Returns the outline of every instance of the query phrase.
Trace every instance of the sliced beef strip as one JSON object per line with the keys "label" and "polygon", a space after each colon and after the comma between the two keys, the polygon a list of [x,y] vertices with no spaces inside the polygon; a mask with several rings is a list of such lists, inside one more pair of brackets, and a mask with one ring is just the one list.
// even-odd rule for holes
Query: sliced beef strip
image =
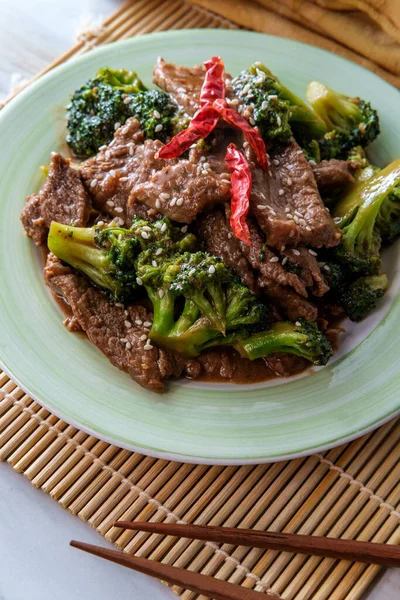
{"label": "sliced beef strip", "polygon": [[313,247],[330,247],[339,244],[341,233],[325,208],[319,194],[311,168],[303,153],[293,138],[289,145],[277,147],[270,150],[270,171],[269,175],[257,167],[253,167],[253,186],[250,202],[253,211],[262,230],[266,233],[268,245],[279,248],[283,245],[290,245],[303,244]]}
{"label": "sliced beef strip", "polygon": [[33,194],[28,197],[21,213],[21,220],[24,228],[27,235],[33,239],[34,243],[38,246],[44,244],[47,238],[48,229],[42,216],[41,211],[41,200],[37,194]]}
{"label": "sliced beef strip", "polygon": [[321,196],[325,197],[338,194],[345,186],[355,181],[353,175],[360,167],[360,164],[356,161],[348,161],[333,159],[329,160],[324,160],[312,167],[313,174],[315,178]]}
{"label": "sliced beef strip", "polygon": [[284,313],[289,320],[294,321],[301,317],[309,320],[316,321],[318,314],[317,307],[312,303],[300,296],[289,287],[281,286],[271,281],[269,282],[264,279],[259,278],[258,282],[264,293],[276,306],[279,312]]}
{"label": "sliced beef strip", "polygon": [[22,223],[28,235],[32,237],[37,245],[43,244],[47,236],[47,231],[52,221],[57,221],[68,225],[85,226],[89,220],[91,209],[91,201],[82,183],[79,171],[71,167],[70,160],[63,157],[57,153],[52,153],[48,177],[41,191],[29,197],[23,210],[21,216]]}
{"label": "sliced beef strip", "polygon": [[[295,248],[286,247],[281,253],[286,258],[289,263],[301,267],[301,277],[307,287],[313,288],[314,295],[318,296],[322,296],[329,291],[329,287],[322,273],[315,254],[311,254],[309,249],[302,246],[299,246]],[[312,249],[311,252],[315,252]]]}
{"label": "sliced beef strip", "polygon": [[82,178],[93,199],[93,206],[102,213],[108,214],[121,220],[121,224],[129,224],[135,215],[147,219],[154,217],[154,211],[144,204],[136,204],[128,207],[128,201],[131,190],[134,184],[139,181],[146,181],[153,169],[160,168],[160,162],[154,159],[155,151],[151,140],[145,146],[143,133],[140,129],[139,121],[130,118],[124,125],[117,130],[113,139],[108,146],[103,147],[94,157],[85,162],[81,169]]}
{"label": "sliced beef strip", "polygon": [[300,296],[307,297],[307,292],[303,281],[295,274],[288,272],[280,262],[280,258],[272,249],[267,246],[264,238],[256,223],[252,218],[248,218],[247,223],[249,228],[252,245],[251,248],[241,241],[240,244],[243,254],[247,259],[253,268],[260,273],[259,278],[259,282],[264,280],[267,286],[270,282],[274,282],[279,285],[292,287]]}
{"label": "sliced beef strip", "polygon": [[[172,219],[182,223],[191,223],[199,213],[217,204],[223,203],[230,199],[230,174],[224,168],[224,163],[216,157],[208,162],[205,156],[199,157],[198,151],[195,149],[189,153],[189,159],[180,158],[161,161],[163,165],[159,169],[154,169],[146,181],[140,181],[132,188],[129,200],[130,205],[140,202],[144,202],[149,206]],[[149,154],[154,153],[162,144],[157,141],[151,144],[152,148]],[[152,141],[146,140],[145,146]]]}
{"label": "sliced beef strip", "polygon": [[244,284],[255,294],[258,290],[256,280],[250,265],[247,260],[243,255],[238,238],[234,236],[228,223],[227,222],[223,208],[216,207],[208,213],[203,213],[199,215],[196,223],[195,233],[207,251],[221,258],[226,265],[236,271]]}
{"label": "sliced beef strip", "polygon": [[72,272],[70,268],[63,265],[54,255],[50,254],[44,272],[46,282],[56,294],[60,295],[70,306],[74,316],[92,343],[101,350],[113,365],[126,372],[140,385],[151,390],[161,392],[164,388],[163,380],[172,377],[178,377],[186,371],[193,376],[199,375],[199,366],[197,361],[186,361],[179,356],[153,346],[147,350],[143,347],[149,342],[140,338],[149,332],[149,328],[143,324],[152,321],[152,314],[141,306],[129,306],[127,310],[108,301],[104,294],[90,285],[86,279]]}
{"label": "sliced beef strip", "polygon": [[153,71],[153,82],[172,96],[177,103],[189,116],[193,116],[196,111],[199,107],[199,97],[205,74],[205,68],[201,65],[190,68],[177,65],[173,63],[165,62],[163,58],[159,57]]}

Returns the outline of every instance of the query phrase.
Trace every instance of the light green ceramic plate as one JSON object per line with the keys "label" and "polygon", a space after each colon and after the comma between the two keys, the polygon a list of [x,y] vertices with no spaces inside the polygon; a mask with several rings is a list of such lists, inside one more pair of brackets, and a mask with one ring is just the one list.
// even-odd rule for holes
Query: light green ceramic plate
{"label": "light green ceramic plate", "polygon": [[108,363],[101,353],[81,336],[71,334],[62,325],[62,315],[47,291],[40,274],[40,258],[31,241],[25,237],[18,218],[25,197],[41,184],[38,166],[48,161],[50,151],[64,148],[63,110],[69,95],[101,66],[122,67],[137,70],[147,85],[151,83],[151,68],[159,54],[172,61],[192,66],[217,53],[222,55],[229,71],[234,74],[255,60],[262,60],[301,96],[310,79],[319,79],[342,91],[370,99],[380,112],[383,132],[374,148],[374,159],[383,165],[400,155],[399,92],[369,72],[328,52],[285,39],[239,31],[193,30],[149,35],[104,47],[58,68],[36,82],[3,109],[0,116],[0,359],[4,368],[30,395],[59,416],[87,431],[116,444],[157,456],[195,462],[234,464],[269,461],[308,453],[349,440],[389,419],[400,409],[399,373],[400,339],[397,247],[392,248],[387,259],[387,269],[392,282],[390,291],[379,310],[361,325],[349,328],[338,355],[327,367],[295,379],[251,386],[213,385],[185,382],[171,384],[163,396],[145,391]]}

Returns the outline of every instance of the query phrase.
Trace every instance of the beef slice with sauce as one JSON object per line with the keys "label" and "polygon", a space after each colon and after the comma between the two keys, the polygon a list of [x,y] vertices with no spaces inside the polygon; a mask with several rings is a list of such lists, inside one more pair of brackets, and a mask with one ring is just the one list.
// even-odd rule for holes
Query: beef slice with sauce
{"label": "beef slice with sauce", "polygon": [[41,245],[46,241],[49,226],[53,220],[64,224],[82,227],[86,225],[89,219],[91,210],[91,201],[82,183],[79,170],[71,167],[70,160],[63,157],[57,153],[52,153],[48,176],[42,189],[38,194],[34,194],[28,198],[21,214],[21,220],[26,232],[34,241],[36,245]]}
{"label": "beef slice with sauce", "polygon": [[159,57],[153,71],[153,82],[163,90],[171,95],[181,109],[189,116],[193,116],[196,111],[199,107],[199,100],[201,88],[204,81],[205,69],[202,64],[190,68],[166,62],[163,58]]}
{"label": "beef slice with sauce", "polygon": [[162,392],[164,388],[164,380],[173,377],[178,377],[186,373],[192,377],[197,377],[201,368],[197,360],[187,360],[174,353],[161,349],[150,343],[147,337],[152,321],[152,314],[142,306],[130,306],[126,309],[109,301],[103,292],[93,287],[85,277],[76,274],[50,253],[44,271],[46,284],[69,305],[76,320],[91,342],[100,349],[113,365],[129,374],[133,380],[142,386],[153,391]]}
{"label": "beef slice with sauce", "polygon": [[329,160],[324,160],[317,164],[312,166],[312,170],[321,196],[326,197],[340,193],[346,186],[354,182],[355,180],[353,175],[360,167],[360,163],[356,161],[349,161],[333,159]]}
{"label": "beef slice with sauce", "polygon": [[156,211],[143,204],[128,205],[128,200],[133,186],[140,181],[147,181],[152,171],[161,166],[160,161],[156,161],[154,154],[158,145],[154,148],[155,141],[144,144],[144,135],[140,128],[139,121],[132,118],[117,130],[113,139],[108,146],[103,147],[94,157],[86,161],[81,168],[81,175],[86,188],[92,196],[94,208],[101,212],[121,220],[121,224],[130,224],[133,217],[138,216],[145,219],[153,218]]}
{"label": "beef slice with sauce", "polygon": [[266,233],[268,245],[279,248],[284,245],[293,245],[302,244],[315,248],[336,246],[340,241],[341,234],[324,205],[321,199],[311,167],[297,143],[293,139],[289,145],[276,147],[270,150],[270,174],[266,173],[257,167],[253,167],[253,186],[250,201],[251,207],[261,228]]}
{"label": "beef slice with sauce", "polygon": [[286,258],[288,263],[300,268],[300,276],[308,288],[312,288],[313,294],[318,297],[322,296],[329,291],[329,287],[322,273],[320,265],[318,263],[316,256],[317,253],[311,249],[300,246],[294,248],[288,247],[281,251],[281,255]]}

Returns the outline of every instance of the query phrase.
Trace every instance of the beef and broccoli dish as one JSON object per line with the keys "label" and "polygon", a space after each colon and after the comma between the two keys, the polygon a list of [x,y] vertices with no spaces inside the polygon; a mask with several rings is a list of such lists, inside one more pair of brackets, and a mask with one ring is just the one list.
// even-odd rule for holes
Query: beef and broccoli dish
{"label": "beef and broccoli dish", "polygon": [[336,348],[344,316],[357,323],[373,311],[389,285],[387,277],[382,271],[381,250],[400,234],[400,158],[382,169],[370,163],[365,149],[379,134],[379,116],[368,101],[332,90],[321,82],[309,82],[304,102],[259,61],[235,77],[225,72],[221,57],[213,57],[200,66],[186,68],[159,59],[152,72],[156,89],[148,89],[134,72],[104,68],[73,94],[67,109],[67,141],[72,155],[52,154],[42,189],[28,197],[20,218],[28,236],[46,251],[45,282],[68,310],[64,323],[71,332],[83,332],[115,366],[129,374],[135,382],[154,391],[162,391],[166,379],[183,377],[249,383],[275,376],[288,377],[312,365],[326,365]]}

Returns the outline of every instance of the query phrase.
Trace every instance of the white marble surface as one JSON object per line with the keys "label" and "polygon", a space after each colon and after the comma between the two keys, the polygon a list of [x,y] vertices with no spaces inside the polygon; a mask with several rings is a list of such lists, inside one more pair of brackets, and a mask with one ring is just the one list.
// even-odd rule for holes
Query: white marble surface
{"label": "white marble surface", "polygon": [[[33,488],[27,480],[12,471],[8,465],[0,463],[0,600],[101,600],[167,600],[175,597],[158,582],[130,571],[81,553],[69,547],[69,541],[73,538],[96,544],[107,545],[105,541],[87,525],[61,508],[45,494]],[[7,95],[14,73],[28,79],[73,44],[77,28],[91,16],[97,18],[108,15],[122,4],[120,0],[0,0],[0,98]],[[365,600],[398,600],[400,596],[400,571],[388,570],[365,596]]]}

